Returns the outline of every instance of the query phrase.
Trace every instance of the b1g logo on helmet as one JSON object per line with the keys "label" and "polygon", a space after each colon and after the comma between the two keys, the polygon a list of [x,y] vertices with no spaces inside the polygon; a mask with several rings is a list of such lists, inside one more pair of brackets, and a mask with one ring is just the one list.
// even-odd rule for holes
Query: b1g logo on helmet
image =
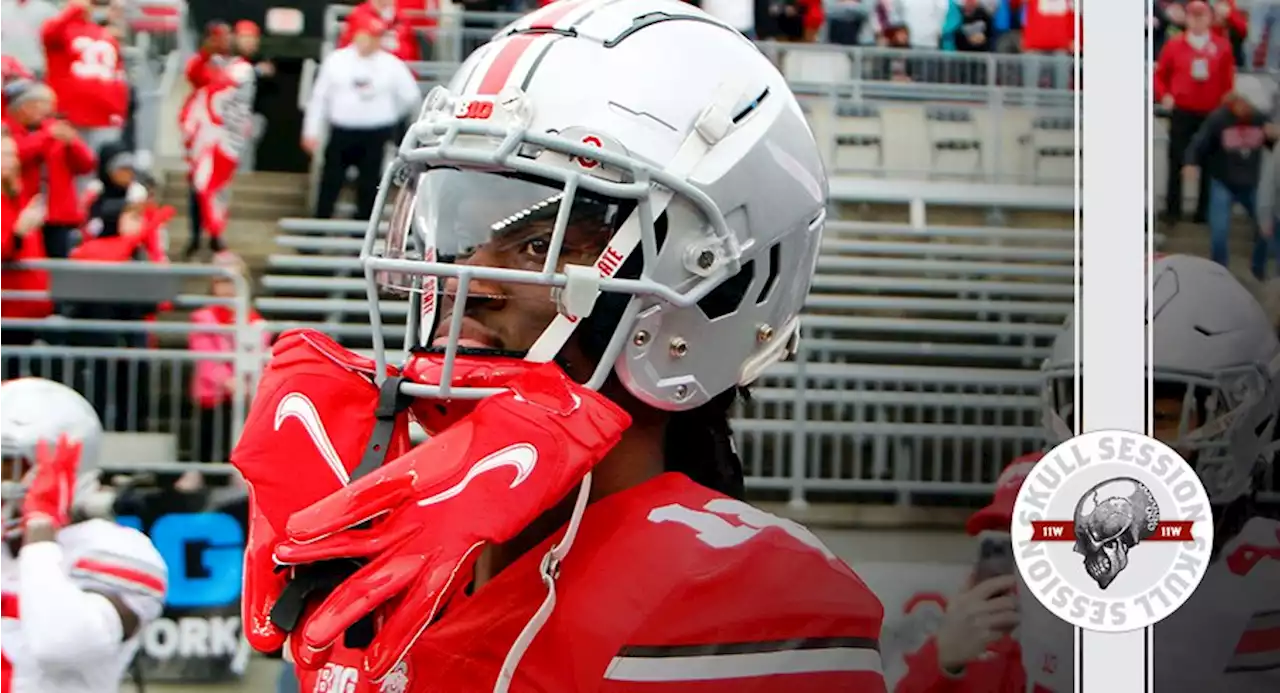
{"label": "b1g logo on helmet", "polygon": [[1099,431],[1072,438],[1049,452],[1029,473],[1017,496],[1011,529],[1017,566],[1027,587],[1048,610],[1073,625],[1093,631],[1122,632],[1144,628],[1162,620],[1179,608],[1196,588],[1207,570],[1213,543],[1213,524],[1208,495],[1192,467],[1168,446],[1152,438],[1128,431]]}

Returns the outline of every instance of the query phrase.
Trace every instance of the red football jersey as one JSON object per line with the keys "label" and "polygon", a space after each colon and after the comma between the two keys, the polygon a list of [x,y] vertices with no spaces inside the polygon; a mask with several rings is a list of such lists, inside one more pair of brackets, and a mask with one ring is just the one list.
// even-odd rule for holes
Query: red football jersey
{"label": "red football jersey", "polygon": [[[509,690],[551,693],[681,691],[704,693],[815,693],[836,691],[885,692],[878,643],[884,608],[852,570],[803,527],[699,486],[680,474],[669,473],[589,505],[556,585],[557,605],[516,666]],[[543,556],[563,529],[468,596],[458,596],[438,621],[425,630],[405,659],[381,682],[368,681],[359,673],[360,651],[336,650],[324,670],[299,672],[303,691],[490,692],[514,642],[547,595],[538,570]]]}
{"label": "red football jersey", "polygon": [[128,111],[128,80],[118,42],[105,28],[94,23],[83,8],[68,7],[47,21],[42,28],[42,38],[46,54],[47,82],[57,96],[57,108],[72,125],[83,128],[122,126]]}

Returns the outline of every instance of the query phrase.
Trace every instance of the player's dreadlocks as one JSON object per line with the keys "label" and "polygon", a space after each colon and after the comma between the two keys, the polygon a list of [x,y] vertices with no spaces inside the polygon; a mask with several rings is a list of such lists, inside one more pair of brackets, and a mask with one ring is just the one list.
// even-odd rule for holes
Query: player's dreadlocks
{"label": "player's dreadlocks", "polygon": [[664,458],[667,471],[683,473],[697,483],[739,500],[744,497],[744,483],[742,463],[737,453],[729,425],[729,413],[738,396],[749,397],[745,388],[735,388],[722,393],[698,408],[673,414],[668,422],[664,443]]}

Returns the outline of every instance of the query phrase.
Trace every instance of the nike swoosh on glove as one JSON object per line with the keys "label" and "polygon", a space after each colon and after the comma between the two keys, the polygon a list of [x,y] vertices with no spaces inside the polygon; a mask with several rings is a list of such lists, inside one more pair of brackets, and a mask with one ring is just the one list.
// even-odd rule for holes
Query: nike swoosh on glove
{"label": "nike swoosh on glove", "polygon": [[69,522],[82,446],[81,442],[73,442],[63,434],[54,445],[43,439],[36,444],[34,476],[22,499],[22,513],[24,526],[35,520],[47,520],[56,530],[66,526]]}
{"label": "nike swoosh on glove", "polygon": [[[469,583],[480,549],[487,543],[507,542],[567,495],[616,444],[631,421],[627,414],[600,394],[573,382],[553,363],[539,365],[507,384],[510,391],[482,400],[470,415],[401,458],[289,518],[287,540],[275,552],[282,563],[295,564],[350,558],[370,561],[333,591],[295,635],[293,654],[298,664],[311,669],[324,665],[330,648],[347,627],[375,611],[383,619],[365,655],[364,668],[376,680],[388,674],[450,598]],[[356,527],[374,519],[371,529]]]}
{"label": "nike swoosh on glove", "polygon": [[[376,423],[379,389],[374,382],[375,362],[350,352],[319,332],[304,329],[285,331],[276,342],[231,461],[244,478],[249,492],[249,522],[245,553],[242,616],[246,638],[257,651],[274,652],[282,648],[286,635],[269,617],[290,577],[277,569],[273,556],[291,514],[343,488],[364,456]],[[410,448],[407,413],[397,417],[385,459],[394,459]]]}

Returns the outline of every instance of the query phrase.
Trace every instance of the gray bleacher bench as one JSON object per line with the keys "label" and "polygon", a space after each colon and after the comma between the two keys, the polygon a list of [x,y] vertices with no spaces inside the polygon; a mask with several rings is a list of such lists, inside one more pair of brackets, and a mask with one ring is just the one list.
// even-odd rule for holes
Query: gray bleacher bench
{"label": "gray bleacher bench", "polygon": [[1001,227],[952,226],[948,225],[932,226],[923,229],[897,223],[850,221],[829,219],[824,229],[824,238],[836,238],[872,236],[898,237],[925,240],[941,238],[996,242],[1017,241],[1033,242],[1038,245],[1051,243],[1074,244],[1075,238],[1073,229],[1021,229]]}
{"label": "gray bleacher bench", "polygon": [[[815,390],[805,393],[806,403],[882,407],[914,406],[919,404],[918,393],[897,391],[863,390]],[[930,393],[930,404],[935,407],[954,407],[1016,410],[1038,408],[1041,404],[1041,398],[1037,395]],[[750,390],[750,399],[759,403],[792,403],[798,398],[794,389],[778,387],[757,387]]]}
{"label": "gray bleacher bench", "polygon": [[837,238],[824,238],[821,244],[821,252],[828,253],[872,255],[901,255],[958,258],[982,258],[990,260],[1014,260],[1048,262],[1063,264],[1075,262],[1075,248],[1014,247],[1001,245],[977,245],[931,242],[928,238],[915,242],[902,242],[871,240],[849,240]]}
{"label": "gray bleacher bench", "polygon": [[268,267],[308,271],[326,270],[339,271],[361,271],[361,265],[358,257],[325,257],[271,254],[268,258]]}
{"label": "gray bleacher bench", "polygon": [[1059,325],[1073,309],[1073,304],[1041,301],[1017,301],[941,298],[928,298],[897,296],[849,294],[819,294],[811,294],[804,303],[805,311],[847,311],[892,310],[939,313],[1015,315],[1056,321]]}
{"label": "gray bleacher bench", "polygon": [[835,177],[830,180],[830,196],[833,201],[854,203],[861,202],[908,203],[919,198],[928,204],[967,207],[983,207],[988,206],[1035,210],[1073,211],[1075,202],[1075,192],[1070,186],[1046,186],[928,181],[913,181],[907,184],[897,181]]}
{"label": "gray bleacher bench", "polygon": [[[279,246],[296,250],[329,251],[343,251],[358,255],[362,248],[364,242],[362,238],[353,237],[313,236],[294,236],[276,236],[275,241]],[[375,243],[375,252],[377,252],[380,243]]]}
{"label": "gray bleacher bench", "polygon": [[839,361],[843,358],[856,357],[858,361],[873,357],[891,357],[897,360],[908,358],[917,359],[941,359],[953,364],[958,361],[999,361],[1014,364],[1021,368],[1031,368],[1039,365],[1051,352],[1051,346],[1030,344],[989,344],[901,341],[887,341],[805,337],[802,341],[817,361]]}
{"label": "gray bleacher bench", "polygon": [[[292,234],[301,233],[317,234],[358,235],[363,236],[367,230],[368,224],[364,221],[341,219],[321,219],[297,217],[287,217],[279,220],[278,225],[281,230]],[[380,225],[380,232],[385,233],[387,229],[387,223],[383,221]]]}
{"label": "gray bleacher bench", "polygon": [[1039,337],[1047,339],[1055,338],[1062,330],[1061,325],[1029,322],[1025,323],[1016,323],[885,317],[806,314],[801,319],[802,333],[853,331],[860,332],[881,332],[979,337]]}
{"label": "gray bleacher bench", "polygon": [[[357,322],[366,323],[370,303],[364,299],[270,297],[258,297],[254,302],[256,308],[261,312],[275,315],[284,314],[305,314],[336,313],[359,314],[363,317]],[[407,317],[409,304],[407,300],[386,300],[379,303],[383,317]]]}
{"label": "gray bleacher bench", "polygon": [[938,260],[914,258],[892,258],[819,255],[817,268],[819,272],[828,273],[895,272],[916,276],[933,274],[957,277],[978,277],[982,276],[1023,277],[1049,282],[1075,279],[1075,266],[1025,264],[959,260]]}
{"label": "gray bleacher bench", "polygon": [[1061,283],[1008,282],[971,279],[930,279],[910,277],[888,277],[861,275],[834,275],[819,273],[811,285],[813,291],[894,291],[913,294],[969,294],[1040,297],[1074,301],[1075,291],[1073,284]]}
{"label": "gray bleacher bench", "polygon": [[1075,205],[1075,190],[1070,186],[1049,186],[931,181],[913,181],[908,184],[893,180],[857,178],[836,176],[829,180],[829,202],[855,204],[861,203],[904,204],[910,206],[910,225],[919,228],[928,227],[926,210],[928,206],[937,205],[976,208],[1071,212]]}
{"label": "gray bleacher bench", "polygon": [[[872,365],[854,364],[804,363],[802,368],[807,378],[825,380],[891,383],[897,386],[912,385],[926,385],[933,387],[966,385],[987,388],[1016,388],[1039,392],[1040,382],[1040,373],[1013,369],[954,368],[935,366]],[[802,365],[794,361],[785,361],[769,367],[762,376],[762,383],[766,384],[775,379],[795,379]],[[800,348],[804,349],[804,338]]]}
{"label": "gray bleacher bench", "polygon": [[364,278],[348,277],[331,277],[285,276],[268,274],[262,277],[262,286],[273,291],[285,292],[283,291],[314,293],[364,293],[366,289]]}

